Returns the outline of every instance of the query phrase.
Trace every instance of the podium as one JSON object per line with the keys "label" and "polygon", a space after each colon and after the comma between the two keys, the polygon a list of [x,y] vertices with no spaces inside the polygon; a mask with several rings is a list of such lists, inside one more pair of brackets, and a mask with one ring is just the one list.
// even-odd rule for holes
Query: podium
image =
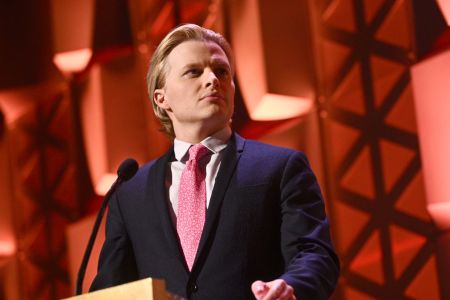
{"label": "podium", "polygon": [[60,300],[168,300],[170,299],[166,291],[165,282],[162,280],[148,278],[104,289],[68,298],[62,299]]}

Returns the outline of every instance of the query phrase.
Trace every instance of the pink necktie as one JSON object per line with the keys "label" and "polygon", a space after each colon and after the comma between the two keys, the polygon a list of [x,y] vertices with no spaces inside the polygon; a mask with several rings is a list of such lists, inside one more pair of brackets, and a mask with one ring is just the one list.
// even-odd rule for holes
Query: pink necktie
{"label": "pink necktie", "polygon": [[206,211],[206,192],[205,181],[206,173],[205,168],[200,166],[199,163],[203,156],[211,152],[201,144],[196,144],[189,149],[189,158],[183,171],[181,177],[178,195],[178,204],[177,229],[183,251],[189,270],[191,270],[196,254],[205,221]]}

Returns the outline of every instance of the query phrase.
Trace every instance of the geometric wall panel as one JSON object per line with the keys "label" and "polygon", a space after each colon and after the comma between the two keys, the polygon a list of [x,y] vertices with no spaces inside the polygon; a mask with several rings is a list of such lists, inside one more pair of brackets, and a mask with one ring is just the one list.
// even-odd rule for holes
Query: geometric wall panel
{"label": "geometric wall panel", "polygon": [[9,284],[7,300],[15,290],[21,295],[17,299],[58,299],[68,296],[70,292],[66,251],[65,227],[84,214],[89,188],[80,184],[85,176],[75,159],[81,150],[76,146],[71,101],[67,88],[63,84],[49,83],[11,91],[8,96],[0,98],[7,117],[8,152],[10,157],[11,175],[11,189],[14,195],[12,206],[12,216],[14,220],[14,233],[17,245],[17,251],[11,259],[17,261],[16,274],[10,273],[6,274]]}
{"label": "geometric wall panel", "polygon": [[374,83],[374,95],[375,103],[376,107],[380,107],[384,102],[386,100],[386,96],[390,93],[406,69],[404,65],[387,60],[374,55],[370,57],[371,64],[372,76]]}
{"label": "geometric wall panel", "polygon": [[[230,20],[228,28],[236,59],[236,74],[239,81],[247,83],[239,87],[249,115],[252,120],[266,121],[287,119],[302,116],[309,112],[312,107],[315,84],[312,48],[308,46],[310,42],[310,24],[307,16],[308,10],[304,1],[283,1],[283,6],[271,1],[250,1],[229,1],[229,12]],[[285,22],[289,18],[289,23]],[[253,47],[248,47],[249,43]]]}
{"label": "geometric wall panel", "polygon": [[398,100],[388,113],[385,119],[385,123],[391,126],[395,127],[413,134],[416,134],[417,130],[415,109],[413,99],[412,89],[409,83],[398,99]]}
{"label": "geometric wall panel", "polygon": [[400,177],[406,170],[406,169],[411,162],[415,155],[415,152],[412,150],[395,143],[389,141],[384,139],[380,139],[380,145],[381,159],[383,171],[383,178],[385,190],[386,193],[389,193],[394,185],[400,178]]}
{"label": "geometric wall panel", "polygon": [[377,298],[369,296],[366,294],[362,292],[352,288],[348,287],[347,286],[344,290],[345,296],[346,299],[359,300],[374,300]]}
{"label": "geometric wall panel", "polygon": [[336,42],[320,38],[318,43],[318,47],[322,52],[331,54],[323,57],[322,62],[324,80],[324,84],[327,89],[332,89],[332,80],[336,77],[338,73],[344,66],[345,62],[349,59],[351,51],[348,47],[343,46]]}
{"label": "geometric wall panel", "polygon": [[331,163],[331,167],[333,174],[337,169],[337,167],[341,164],[343,160],[357,140],[360,136],[360,132],[357,130],[349,126],[331,120],[328,124],[330,146],[332,150],[330,154]]}
{"label": "geometric wall panel", "polygon": [[360,65],[355,64],[340,84],[332,96],[331,101],[334,107],[340,108],[349,111],[353,112],[359,115],[365,115],[365,108],[364,97],[362,87]]}
{"label": "geometric wall panel", "polygon": [[336,244],[338,252],[343,254],[347,252],[352,244],[356,238],[361,232],[364,226],[368,223],[370,216],[369,214],[355,208],[340,201],[336,201],[333,206],[334,213],[336,217],[340,222],[332,225],[340,228],[338,229],[346,232],[346,234],[342,236],[337,245]]}
{"label": "geometric wall panel", "polygon": [[[435,256],[435,242],[437,230],[427,213],[417,135],[414,106],[411,90],[409,69],[414,61],[413,32],[411,17],[411,2],[406,0],[354,0],[326,1],[310,1],[313,8],[317,51],[319,101],[320,108],[323,112],[321,120],[324,131],[325,171],[331,187],[327,194],[329,202],[333,203],[332,228],[342,263],[342,283],[333,298],[338,299],[410,299],[406,294],[406,289],[413,284],[429,259]],[[441,288],[439,284],[426,286],[431,289],[429,299],[436,299]],[[437,277],[436,269],[430,271]]]}
{"label": "geometric wall panel", "polygon": [[423,178],[422,172],[418,172],[411,181],[407,188],[402,192],[397,201],[395,207],[397,210],[414,217],[422,220],[426,222],[431,222],[431,218],[427,210],[427,206],[424,187]]}
{"label": "geometric wall panel", "polygon": [[382,265],[380,264],[382,252],[380,242],[380,235],[378,231],[374,231],[367,241],[365,243],[358,254],[352,262],[350,263],[349,270],[361,276],[366,278],[379,284],[384,284],[384,279]]}
{"label": "geometric wall panel", "polygon": [[347,171],[340,182],[341,186],[357,194],[359,194],[369,199],[375,199],[375,192],[373,176],[373,171],[369,151],[371,150],[367,147],[365,147],[356,158],[351,166]]}
{"label": "geometric wall panel", "polygon": [[410,12],[407,6],[407,0],[396,0],[393,6],[390,10],[388,14],[385,18],[383,24],[381,25],[376,33],[375,38],[380,41],[395,45],[401,48],[407,49],[411,49],[411,32],[409,14]]}
{"label": "geometric wall panel", "polygon": [[371,24],[369,23],[373,22],[374,18],[379,12],[382,7],[382,6],[387,1],[383,0],[363,0],[364,4],[364,19],[366,24]]}
{"label": "geometric wall panel", "polygon": [[394,258],[393,260],[394,264],[394,273],[396,278],[398,279],[409,265],[413,259],[424,245],[426,241],[426,238],[411,231],[407,230],[395,225],[390,226],[390,230],[393,248],[393,252]]}
{"label": "geometric wall panel", "polygon": [[322,15],[322,18],[325,23],[337,28],[350,31],[354,31],[356,22],[352,11],[354,7],[350,1],[340,0],[333,0],[328,6]]}
{"label": "geometric wall panel", "polygon": [[[440,299],[440,296],[438,286],[438,281],[436,269],[436,259],[433,255],[420,271],[414,280],[411,284],[406,290],[405,294],[410,297],[414,299],[422,300],[435,299]],[[441,298],[444,299],[449,299],[447,298]]]}

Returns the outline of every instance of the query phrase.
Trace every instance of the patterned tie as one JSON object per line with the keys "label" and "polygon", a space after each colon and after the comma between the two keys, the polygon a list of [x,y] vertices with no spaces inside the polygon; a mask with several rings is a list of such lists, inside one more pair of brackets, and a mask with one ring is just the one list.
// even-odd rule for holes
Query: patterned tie
{"label": "patterned tie", "polygon": [[205,182],[206,172],[204,166],[203,168],[198,164],[205,155],[210,153],[208,149],[201,144],[196,144],[189,149],[189,158],[183,171],[181,177],[178,195],[178,204],[177,229],[183,251],[189,270],[191,270],[196,254],[205,221],[206,211],[206,189]]}

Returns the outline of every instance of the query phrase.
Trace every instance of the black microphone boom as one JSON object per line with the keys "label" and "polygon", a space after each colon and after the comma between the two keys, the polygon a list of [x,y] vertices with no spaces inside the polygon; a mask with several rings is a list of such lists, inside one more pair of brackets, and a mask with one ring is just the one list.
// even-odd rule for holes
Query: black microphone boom
{"label": "black microphone boom", "polygon": [[90,238],[88,243],[80,266],[77,279],[76,288],[76,295],[81,295],[83,282],[87,266],[92,250],[104,213],[109,202],[111,196],[119,185],[123,182],[128,180],[132,178],[136,173],[138,169],[138,164],[135,159],[128,158],[121,163],[117,171],[118,177],[106,194],[104,198],[100,209],[93,227]]}

